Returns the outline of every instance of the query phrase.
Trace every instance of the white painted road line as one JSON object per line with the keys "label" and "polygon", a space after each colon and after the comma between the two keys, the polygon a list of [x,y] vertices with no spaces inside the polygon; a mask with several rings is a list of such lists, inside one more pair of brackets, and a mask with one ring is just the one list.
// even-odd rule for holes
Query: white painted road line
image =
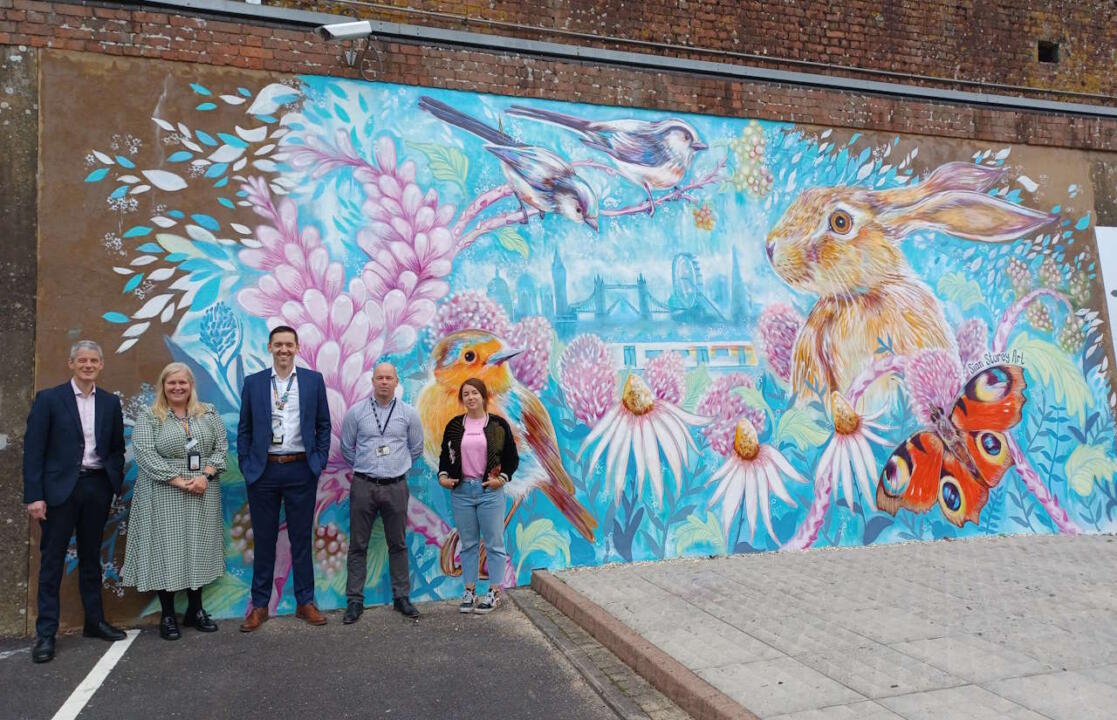
{"label": "white painted road line", "polygon": [[74,720],[99,688],[117,663],[135,639],[140,633],[140,629],[127,630],[127,639],[115,642],[93,668],[54,716],[52,720]]}
{"label": "white painted road line", "polygon": [[0,652],[0,660],[30,651],[30,647],[24,647],[16,650],[6,651]]}

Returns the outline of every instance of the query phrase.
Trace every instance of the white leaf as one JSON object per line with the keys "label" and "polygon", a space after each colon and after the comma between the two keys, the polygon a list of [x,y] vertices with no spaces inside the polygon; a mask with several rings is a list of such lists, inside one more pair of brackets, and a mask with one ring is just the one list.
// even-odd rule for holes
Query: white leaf
{"label": "white leaf", "polygon": [[252,248],[257,248],[262,247],[262,243],[256,239],[249,237],[245,237],[247,238],[242,239],[242,244],[247,247]]}
{"label": "white leaf", "polygon": [[264,172],[275,172],[277,168],[276,164],[272,161],[264,159],[265,160],[257,160],[252,163],[255,168]]}
{"label": "white leaf", "polygon": [[178,128],[181,134],[187,138],[191,138],[192,136],[191,132],[187,126],[186,127],[182,122],[178,123]]}
{"label": "white leaf", "polygon": [[240,96],[234,95],[220,95],[221,99],[228,104],[233,105],[239,105],[244,103],[246,99]]}
{"label": "white leaf", "polygon": [[166,121],[156,117],[152,117],[152,119],[158,126],[167,131],[172,132],[176,131],[174,125]]}
{"label": "white leaf", "polygon": [[995,160],[1003,160],[1008,157],[1011,151],[1011,148],[1005,148],[1000,151],[994,156]]}
{"label": "white leaf", "polygon": [[124,341],[116,350],[116,354],[120,354],[126,351],[136,344],[139,338],[133,338]]}
{"label": "white leaf", "polygon": [[1025,175],[1019,175],[1017,180],[1029,193],[1033,193],[1038,189],[1038,184],[1029,177]]}
{"label": "white leaf", "polygon": [[135,319],[146,319],[154,317],[160,313],[173,296],[169,293],[156,296],[147,301],[132,317]]}
{"label": "white leaf", "polygon": [[136,176],[132,175],[123,175],[118,178],[119,181],[127,183],[132,184],[139,182],[140,178]]}
{"label": "white leaf", "polygon": [[191,165],[198,167],[203,167],[207,166],[211,164],[208,160],[199,158],[191,161]]}
{"label": "white leaf", "polygon": [[236,132],[239,137],[247,142],[252,143],[263,141],[267,136],[268,126],[263,126],[250,130],[243,129],[239,126],[236,126]]}
{"label": "white leaf", "polygon": [[275,139],[281,138],[289,133],[289,129],[284,127],[280,127],[271,133],[270,138]]}
{"label": "white leaf", "polygon": [[123,337],[129,338],[132,337],[137,337],[143,334],[150,325],[151,323],[146,321],[141,323],[133,324],[123,333]]}
{"label": "white leaf", "polygon": [[268,85],[259,92],[250,107],[246,110],[246,114],[259,115],[273,115],[280,106],[297,99],[302,96],[297,89],[278,83]]}
{"label": "white leaf", "polygon": [[130,265],[139,267],[148,265],[159,259],[152,255],[143,255],[138,257],[131,261]]}
{"label": "white leaf", "polygon": [[874,166],[874,161],[869,161],[864,164],[859,170],[856,176],[856,180],[862,180],[868,177],[868,175],[872,173]]}
{"label": "white leaf", "polygon": [[209,231],[199,226],[191,224],[186,226],[186,232],[192,239],[205,242],[216,243],[216,237]]}
{"label": "white leaf", "polygon": [[177,224],[177,221],[163,216],[156,216],[151,218],[151,221],[158,226],[162,228],[168,228],[173,226]]}
{"label": "white leaf", "polygon": [[128,268],[115,266],[111,269],[116,273],[120,275],[125,275],[125,276],[129,275],[134,274],[134,271]]}
{"label": "white leaf", "polygon": [[236,162],[233,167],[233,171],[236,172],[244,168],[247,162],[247,158],[242,158]]}
{"label": "white leaf", "polygon": [[171,320],[174,314],[175,310],[175,305],[171,302],[163,311],[160,320],[165,323]]}
{"label": "white leaf", "polygon": [[93,154],[98,160],[104,164],[109,165],[114,164],[114,161],[107,155],[97,150],[93,150]]}
{"label": "white leaf", "polygon": [[148,280],[155,281],[161,281],[170,278],[174,273],[174,268],[162,267],[164,268],[159,268],[149,273]]}
{"label": "white leaf", "polygon": [[228,145],[223,145],[214,152],[208,156],[209,160],[215,163],[227,163],[237,159],[243,154],[245,148],[238,148]]}
{"label": "white leaf", "polygon": [[196,287],[200,287],[201,283],[196,281],[191,280],[190,275],[182,275],[175,282],[171,284],[170,288],[175,290],[188,291]]}
{"label": "white leaf", "polygon": [[254,153],[256,157],[257,156],[265,155],[276,147],[275,143],[270,143],[263,146]]}
{"label": "white leaf", "polygon": [[282,195],[288,195],[287,190],[280,186],[275,183],[269,183],[270,188],[275,194]]}
{"label": "white leaf", "polygon": [[129,195],[134,195],[141,194],[150,190],[151,186],[146,184],[142,184],[134,187],[129,193]]}
{"label": "white leaf", "polygon": [[241,224],[235,223],[230,223],[230,226],[237,232],[244,235],[248,235],[252,234],[252,230],[246,226]]}
{"label": "white leaf", "polygon": [[162,170],[145,170],[141,173],[156,187],[165,191],[175,191],[185,189],[188,185],[181,177],[173,173]]}
{"label": "white leaf", "polygon": [[181,141],[184,146],[193,151],[199,153],[203,152],[203,149],[196,143],[189,140],[184,139]]}

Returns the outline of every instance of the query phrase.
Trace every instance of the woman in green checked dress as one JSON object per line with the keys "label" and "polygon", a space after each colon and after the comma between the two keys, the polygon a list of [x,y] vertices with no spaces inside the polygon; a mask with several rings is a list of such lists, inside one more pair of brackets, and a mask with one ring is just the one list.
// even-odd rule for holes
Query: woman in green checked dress
{"label": "woman in green checked dress", "polygon": [[224,537],[220,487],[217,477],[226,467],[227,441],[225,425],[213,406],[198,402],[193,374],[184,363],[167,364],[160,376],[154,403],[135,420],[132,436],[133,454],[139,470],[129,517],[123,583],[140,591],[157,591],[162,607],[160,636],[171,641],[181,637],[174,611],[174,592],[186,590],[188,602],[183,624],[207,633],[218,629],[201,605],[201,588],[224,574]]}

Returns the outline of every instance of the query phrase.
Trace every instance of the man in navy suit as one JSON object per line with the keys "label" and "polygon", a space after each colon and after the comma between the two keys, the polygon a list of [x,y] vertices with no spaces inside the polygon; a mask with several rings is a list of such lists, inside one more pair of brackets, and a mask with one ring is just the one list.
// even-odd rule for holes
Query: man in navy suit
{"label": "man in navy suit", "polygon": [[104,620],[101,592],[102,587],[101,542],[113,495],[121,492],[125,451],[122,410],[119,398],[94,384],[103,368],[103,353],[98,343],[81,340],[71,348],[69,366],[74,376],[65,384],[37,392],[28,418],[23,457],[24,500],[31,518],[41,523],[41,557],[38,584],[37,640],[32,652],[33,663],[52,661],[55,653],[55,636],[59,621],[59,594],[70,537],[76,531],[80,591],[85,617],[83,635],[112,641],[123,640],[127,635]]}
{"label": "man in navy suit", "polygon": [[320,373],[304,368],[295,369],[298,341],[296,330],[287,326],[279,326],[270,331],[268,349],[273,357],[273,367],[247,376],[242,389],[237,451],[241,472],[245,479],[254,540],[253,578],[251,589],[251,611],[240,628],[242,632],[252,632],[268,619],[279,525],[280,506],[284,507],[291,550],[297,617],[313,625],[323,625],[328,621],[315,605],[312,548],[313,525],[318,479],[328,460],[331,437],[331,424],[324,380]]}

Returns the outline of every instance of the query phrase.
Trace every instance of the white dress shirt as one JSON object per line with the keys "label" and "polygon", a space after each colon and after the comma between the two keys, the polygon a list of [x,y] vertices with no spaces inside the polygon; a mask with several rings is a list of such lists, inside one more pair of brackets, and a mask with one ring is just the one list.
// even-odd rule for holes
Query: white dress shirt
{"label": "white dress shirt", "polygon": [[291,386],[285,406],[280,411],[278,402],[286,390],[288,380],[279,378],[273,366],[271,374],[271,380],[272,386],[268,388],[272,404],[272,416],[282,416],[282,424],[283,442],[277,445],[272,443],[267,451],[271,454],[289,454],[305,452],[305,447],[301,433],[299,396],[297,372],[294,368],[290,376]]}
{"label": "white dress shirt", "polygon": [[87,395],[82,393],[75,380],[71,379],[71,383],[74,393],[84,437],[84,449],[81,467],[89,469],[97,469],[102,468],[102,463],[96,452],[95,423],[95,398],[96,390],[95,385]]}

